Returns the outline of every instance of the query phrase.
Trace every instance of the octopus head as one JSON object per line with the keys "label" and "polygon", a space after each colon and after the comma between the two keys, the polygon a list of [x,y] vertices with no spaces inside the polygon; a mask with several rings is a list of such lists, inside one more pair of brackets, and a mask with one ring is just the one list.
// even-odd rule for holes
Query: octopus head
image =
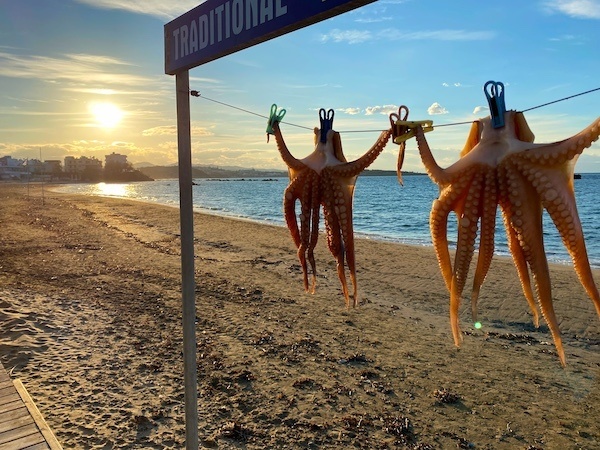
{"label": "octopus head", "polygon": [[314,129],[314,135],[315,151],[323,155],[328,161],[332,158],[340,162],[347,162],[343,152],[340,133],[333,130],[328,130],[326,133],[326,138],[324,142],[321,139],[322,130],[316,127]]}
{"label": "octopus head", "polygon": [[490,116],[474,121],[472,125],[464,147],[461,153],[461,157],[467,154],[479,143],[491,144],[499,142],[506,142],[511,139],[515,139],[522,142],[532,143],[535,137],[528,124],[523,113],[512,110],[505,112],[505,126],[498,128],[494,128],[492,124],[492,120]]}

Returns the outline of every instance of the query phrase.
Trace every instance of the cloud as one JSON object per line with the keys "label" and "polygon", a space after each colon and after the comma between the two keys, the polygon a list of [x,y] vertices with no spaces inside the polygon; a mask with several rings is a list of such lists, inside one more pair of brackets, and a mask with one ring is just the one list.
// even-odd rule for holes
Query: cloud
{"label": "cloud", "polygon": [[600,0],[552,0],[544,2],[544,4],[548,11],[561,13],[574,18],[587,19],[600,19]]}
{"label": "cloud", "polygon": [[351,44],[356,44],[376,40],[399,41],[417,41],[425,40],[448,41],[480,41],[493,39],[497,34],[492,31],[472,31],[448,29],[408,32],[393,28],[388,28],[374,34],[369,31],[355,29],[347,30],[333,29],[329,33],[321,35],[321,42],[325,43],[331,41],[337,43],[345,42]]}
{"label": "cloud", "polygon": [[448,83],[444,82],[443,84],[442,82],[442,86],[447,87],[463,87],[463,86],[460,82],[450,83],[452,84]]}
{"label": "cloud", "polygon": [[110,85],[144,85],[154,81],[149,78],[128,73],[118,73],[121,68],[130,64],[118,59],[101,55],[73,54],[68,54],[56,57],[29,55],[18,55],[0,51],[0,76],[15,78],[37,79],[48,82],[68,81],[81,85],[82,81],[89,85],[101,86]]}
{"label": "cloud", "polygon": [[477,115],[475,114],[480,114],[478,113],[489,111],[489,107],[485,106],[476,106],[474,109],[472,114]]}
{"label": "cloud", "polygon": [[492,31],[471,31],[450,29],[432,30],[428,30],[412,32],[407,32],[396,29],[385,29],[379,33],[381,37],[384,37],[390,40],[427,40],[450,41],[480,41],[493,39],[496,35],[496,33]]}
{"label": "cloud", "polygon": [[118,59],[113,57],[101,55],[83,54],[67,54],[66,57],[71,59],[75,61],[79,61],[85,63],[97,64],[108,65],[132,65],[127,62]]}
{"label": "cloud", "polygon": [[0,115],[5,115],[14,116],[18,115],[27,116],[73,116],[79,113],[64,112],[48,111],[32,111],[12,109],[0,109]]}
{"label": "cloud", "polygon": [[360,114],[361,110],[362,112],[361,108],[351,107],[347,107],[349,108],[338,108],[337,110],[350,115],[355,115]]}
{"label": "cloud", "polygon": [[[142,131],[143,136],[177,136],[177,125],[168,125],[166,126],[159,126],[150,128]],[[215,134],[204,127],[192,126],[191,129],[191,136],[212,136]]]}
{"label": "cloud", "polygon": [[361,23],[378,23],[386,21],[390,21],[394,20],[394,18],[390,16],[380,16],[376,17],[366,17],[354,20],[356,21],[354,22]]}
{"label": "cloud", "polygon": [[434,102],[427,110],[429,115],[439,115],[448,114],[448,112],[443,106],[436,102]]}
{"label": "cloud", "polygon": [[398,109],[398,106],[394,105],[385,105],[381,106],[370,106],[365,108],[365,115],[383,114],[387,115],[391,113],[397,113]]}
{"label": "cloud", "polygon": [[138,14],[150,15],[155,17],[171,19],[179,16],[192,9],[202,2],[197,0],[180,0],[176,2],[160,0],[76,0],[80,3],[101,9],[107,9],[122,10]]}
{"label": "cloud", "polygon": [[577,39],[576,36],[568,34],[564,34],[566,35],[556,36],[558,37],[549,38],[550,41],[555,41],[559,42],[564,41],[572,41]]}
{"label": "cloud", "polygon": [[122,89],[102,88],[95,88],[73,87],[66,87],[61,89],[62,91],[71,92],[81,93],[94,95],[113,96],[132,95],[147,96],[149,91],[137,90],[126,90]]}
{"label": "cloud", "polygon": [[325,43],[331,41],[338,43],[341,42],[345,42],[351,44],[355,44],[365,42],[373,39],[372,35],[369,31],[355,30],[347,30],[333,29],[327,34],[321,35],[321,42]]}

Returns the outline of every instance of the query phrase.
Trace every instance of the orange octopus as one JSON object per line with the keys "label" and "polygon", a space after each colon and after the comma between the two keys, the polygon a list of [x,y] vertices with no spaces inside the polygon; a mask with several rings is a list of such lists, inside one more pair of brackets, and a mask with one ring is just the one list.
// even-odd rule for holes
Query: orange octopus
{"label": "orange octopus", "polygon": [[[450,320],[455,345],[459,346],[462,340],[458,317],[460,301],[475,248],[475,241],[480,226],[479,248],[471,296],[473,320],[477,322],[477,300],[494,254],[494,239],[497,205],[501,208],[509,246],[520,280],[523,292],[531,309],[535,326],[539,326],[539,318],[531,286],[530,271],[533,278],[541,311],[550,329],[561,364],[565,367],[566,361],[558,323],[553,306],[549,269],[543,242],[542,213],[545,208],[555,224],[572,259],[575,271],[600,316],[600,296],[592,275],[574,194],[574,166],[579,155],[600,136],[600,118],[579,133],[563,141],[546,144],[533,144],[534,136],[521,112],[501,111],[501,117],[490,116],[473,122],[467,141],[458,161],[445,169],[438,166],[431,152],[420,124],[413,127],[422,161],[429,176],[440,188],[439,197],[433,203],[430,215],[430,229],[434,247],[445,284],[450,293]],[[452,210],[456,213],[458,224],[457,250],[452,264],[448,247],[447,232],[448,215]],[[501,122],[496,126],[495,119]]]}
{"label": "orange octopus", "polygon": [[[305,290],[314,293],[316,284],[316,267],[314,252],[319,234],[320,207],[323,206],[328,248],[336,260],[338,275],[347,307],[358,305],[352,212],[354,187],[359,174],[375,161],[385,147],[391,135],[391,130],[384,131],[370,150],[357,160],[348,163],[343,153],[340,134],[332,129],[334,111],[330,109],[327,113],[320,109],[321,128],[314,128],[315,150],[303,159],[294,158],[285,144],[277,119],[268,125],[275,136],[278,149],[288,168],[290,182],[285,191],[283,205],[285,219],[293,240],[302,269]],[[351,302],[345,271],[347,263],[353,288],[352,300]],[[300,201],[299,227],[296,213],[296,200]],[[308,278],[308,264],[311,268],[312,278],[310,289]]]}

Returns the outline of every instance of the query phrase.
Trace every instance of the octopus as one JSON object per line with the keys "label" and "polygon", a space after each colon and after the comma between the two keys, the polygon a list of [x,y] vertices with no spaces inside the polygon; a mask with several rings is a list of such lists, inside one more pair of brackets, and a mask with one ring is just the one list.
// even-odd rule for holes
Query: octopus
{"label": "octopus", "polygon": [[[391,135],[391,130],[383,131],[373,146],[361,157],[354,161],[348,162],[343,153],[340,134],[332,129],[334,111],[330,109],[327,113],[320,109],[321,128],[314,128],[314,152],[302,159],[297,159],[289,151],[284,140],[277,120],[270,124],[281,156],[287,166],[290,181],[284,192],[283,207],[285,220],[296,248],[299,261],[302,268],[304,288],[307,292],[315,293],[317,271],[314,252],[319,236],[320,210],[322,205],[323,210],[328,249],[335,258],[337,271],[345,301],[346,307],[356,307],[359,303],[357,288],[353,222],[353,195],[358,175],[374,162],[385,147]],[[348,269],[352,285],[352,297],[351,299],[346,276],[346,264]],[[298,200],[300,204],[300,214],[296,215],[296,204]],[[313,276],[309,284],[308,269],[309,265]]]}
{"label": "octopus", "polygon": [[[462,338],[458,315],[461,298],[475,250],[476,239],[479,231],[478,253],[471,294],[472,321],[477,322],[477,303],[481,287],[489,270],[494,252],[494,240],[497,206],[500,206],[509,247],[524,295],[532,312],[534,325],[539,327],[539,317],[532,287],[532,278],[541,312],[550,330],[561,364],[567,365],[558,323],[553,305],[549,268],[544,248],[542,224],[543,209],[547,211],[558,231],[571,257],[576,275],[600,315],[600,296],[592,275],[574,194],[574,166],[579,155],[600,136],[600,117],[576,135],[562,141],[546,144],[534,144],[534,136],[522,112],[501,110],[501,117],[490,116],[473,122],[466,143],[458,161],[444,169],[436,163],[420,125],[413,127],[421,159],[429,176],[439,187],[439,196],[433,203],[430,215],[430,231],[441,273],[450,296],[450,322],[455,346],[460,346]],[[450,257],[447,234],[448,217],[451,211],[457,216],[458,233],[454,262]]]}

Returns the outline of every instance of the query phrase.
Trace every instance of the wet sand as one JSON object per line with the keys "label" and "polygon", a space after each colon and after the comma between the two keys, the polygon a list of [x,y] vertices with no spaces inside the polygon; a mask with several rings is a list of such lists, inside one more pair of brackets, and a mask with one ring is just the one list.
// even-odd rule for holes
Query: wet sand
{"label": "wet sand", "polygon": [[[470,322],[470,301],[465,297],[460,315],[465,339],[460,350],[453,346],[448,317],[448,297],[432,249],[359,239],[356,248],[359,288],[363,305],[346,311],[334,264],[322,237],[317,248],[318,285],[315,295],[303,293],[302,276],[287,229],[215,216],[195,215],[196,289],[200,441],[203,448],[262,448],[559,449],[600,449],[600,320],[570,266],[551,266],[554,302],[564,339],[567,367],[562,369],[545,323],[536,331],[511,260],[496,257],[480,296],[479,316],[484,328],[475,331]],[[173,208],[133,201],[59,194],[45,188],[43,202],[40,186],[0,184],[0,357],[3,365],[22,381],[64,448],[183,448],[185,439],[183,393],[179,212]]]}

